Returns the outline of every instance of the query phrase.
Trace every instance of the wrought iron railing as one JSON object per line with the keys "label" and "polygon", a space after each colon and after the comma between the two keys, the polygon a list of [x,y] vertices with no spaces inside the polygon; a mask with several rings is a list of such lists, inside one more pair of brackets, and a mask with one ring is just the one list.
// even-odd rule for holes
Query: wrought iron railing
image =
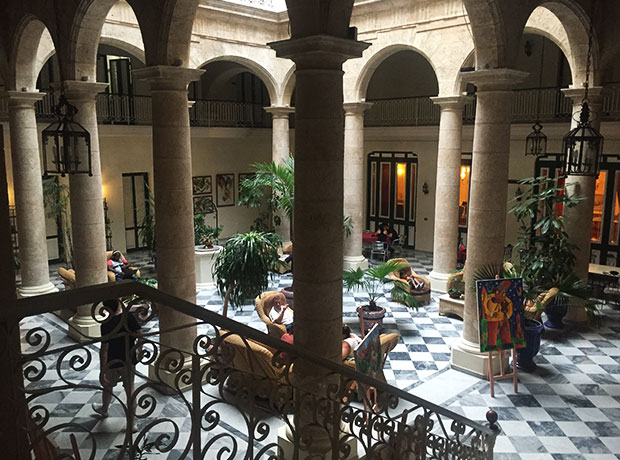
{"label": "wrought iron railing", "polygon": [[[44,445],[69,458],[78,450],[83,459],[101,455],[101,439],[110,444],[110,437],[121,436],[113,446],[104,447],[106,458],[135,458],[148,447],[155,453],[175,453],[175,458],[278,459],[310,458],[308,452],[319,452],[312,458],[423,459],[492,459],[495,431],[427,401],[266,335],[254,329],[136,282],[118,282],[20,300],[14,312],[21,326],[22,348],[20,358],[28,407],[30,442],[33,451]],[[91,316],[102,325],[112,321],[114,313],[97,302],[108,298],[132,299],[140,306],[122,309],[117,326],[106,336],[78,344],[63,337],[56,341],[45,324],[45,313],[91,304]],[[102,383],[112,378],[126,383],[124,395],[112,394],[112,400],[123,425],[138,425],[135,434],[129,429],[119,436],[120,427],[100,425],[84,415],[89,409],[79,405],[72,408],[79,416],[68,419],[67,409],[45,402],[63,400],[68,393],[108,391]],[[100,365],[99,346],[119,338],[125,345],[124,359]],[[168,309],[187,315],[187,324],[164,330],[158,328],[153,303],[159,312]],[[356,402],[357,388],[372,388],[377,390],[377,401]],[[188,334],[195,336],[190,349],[176,348],[174,337],[184,337]],[[131,327],[131,314],[144,326],[141,334]],[[87,393],[77,401],[94,401]]]}

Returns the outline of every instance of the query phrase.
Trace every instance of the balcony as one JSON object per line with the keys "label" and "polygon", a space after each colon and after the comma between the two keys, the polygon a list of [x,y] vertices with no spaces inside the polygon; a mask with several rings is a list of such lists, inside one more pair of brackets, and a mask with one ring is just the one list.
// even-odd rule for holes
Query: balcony
{"label": "balcony", "polygon": [[[343,366],[321,358],[304,349],[284,343],[244,325],[136,282],[117,282],[33,298],[19,300],[15,313],[20,328],[21,350],[16,360],[23,369],[25,391],[29,417],[29,440],[33,452],[45,447],[61,454],[84,458],[126,458],[135,458],[146,449],[178,458],[301,458],[321,440],[334,449],[328,458],[419,458],[492,459],[496,432],[462,416]],[[123,308],[119,323],[103,340],[121,339],[125,343],[122,376],[135,382],[126,391],[113,393],[108,420],[92,418],[91,403],[100,401],[100,393],[106,390],[98,379],[101,368],[99,349],[103,339],[87,339],[80,345],[53,331],[59,322],[51,313],[91,304],[90,314],[100,325],[110,321],[114,314],[97,303],[103,298],[120,298],[132,304]],[[153,305],[186,315],[188,322],[171,330],[161,330]],[[175,348],[173,337],[195,336],[190,349]],[[379,396],[371,403],[365,391],[361,402],[357,402],[357,388],[374,388]],[[142,334],[124,330],[131,314],[142,324]],[[136,433],[121,431],[122,427],[136,425]],[[103,369],[106,373],[113,367],[111,361]],[[166,346],[159,339],[167,335]]]}

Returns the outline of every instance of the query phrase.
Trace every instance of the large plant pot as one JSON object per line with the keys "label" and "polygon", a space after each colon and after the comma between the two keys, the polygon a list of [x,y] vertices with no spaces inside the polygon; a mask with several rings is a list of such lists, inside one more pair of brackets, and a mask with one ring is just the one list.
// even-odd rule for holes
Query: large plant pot
{"label": "large plant pot", "polygon": [[291,286],[287,287],[284,287],[281,291],[284,295],[286,298],[288,304],[292,309],[294,306],[294,304],[293,287]]}
{"label": "large plant pot", "polygon": [[524,333],[526,344],[526,348],[517,349],[517,367],[524,372],[531,372],[535,370],[536,364],[533,360],[538,353],[540,348],[541,335],[544,329],[543,323],[532,319],[525,319],[525,326]]}
{"label": "large plant pot", "polygon": [[557,295],[545,308],[545,312],[547,317],[547,321],[545,321],[544,325],[546,328],[559,330],[564,328],[563,319],[567,313],[568,309],[569,299],[566,297],[559,298]]}
{"label": "large plant pot", "polygon": [[[364,329],[363,333],[364,335],[373,328],[375,324],[379,324],[379,330],[383,329],[382,328],[383,320],[386,313],[386,309],[382,307],[379,307],[380,309],[376,311],[371,311],[364,308],[368,306],[362,306],[357,308],[358,316],[362,315],[363,319]],[[361,326],[361,320],[360,323]]]}

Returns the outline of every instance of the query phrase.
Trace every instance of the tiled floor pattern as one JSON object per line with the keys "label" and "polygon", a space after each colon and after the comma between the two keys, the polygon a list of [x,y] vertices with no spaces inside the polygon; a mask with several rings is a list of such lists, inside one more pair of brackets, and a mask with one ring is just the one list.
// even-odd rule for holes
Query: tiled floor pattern
{"label": "tiled floor pattern", "polygon": [[[567,331],[563,334],[545,338],[537,359],[538,369],[532,374],[520,373],[519,393],[514,395],[511,382],[500,382],[496,387],[496,398],[490,398],[488,382],[466,376],[461,382],[449,368],[450,346],[459,338],[462,328],[461,320],[438,316],[438,301],[434,296],[432,304],[417,311],[411,311],[384,298],[380,302],[389,306],[384,325],[385,332],[396,331],[402,336],[400,342],[390,355],[385,372],[388,382],[414,394],[418,391],[440,401],[441,405],[477,421],[484,422],[489,407],[497,411],[502,431],[497,440],[494,459],[569,459],[620,459],[620,313],[606,307],[600,328],[583,331]],[[103,422],[92,416],[91,403],[100,401],[100,396],[93,390],[51,393],[42,397],[43,405],[54,414],[54,422],[81,423],[96,432],[97,458],[112,459],[119,453],[113,446],[122,443],[124,420],[119,407],[111,409],[111,416]],[[189,424],[187,410],[179,398],[158,396],[158,410],[179,425],[181,442],[188,438]],[[355,307],[364,300],[364,295],[343,293],[344,321],[359,330]],[[230,317],[261,330],[265,327],[257,317],[252,304],[229,312]],[[219,296],[214,290],[198,291],[197,303],[215,311],[222,305]],[[56,340],[69,343],[62,326],[54,316],[39,319]],[[417,273],[428,274],[432,265],[431,254],[418,254],[407,256]],[[272,288],[290,285],[290,274],[272,280]],[[173,428],[164,424],[154,431],[173,433]],[[94,385],[98,380],[94,371],[86,377]],[[84,448],[91,440],[83,433],[80,439]],[[49,384],[58,379],[54,373],[49,382],[43,381],[36,384]],[[180,451],[174,450],[168,458],[177,458]],[[149,268],[136,262],[147,274]],[[456,394],[446,401],[445,394]],[[140,259],[130,254],[132,262]],[[462,391],[455,390],[455,385],[462,386]]]}

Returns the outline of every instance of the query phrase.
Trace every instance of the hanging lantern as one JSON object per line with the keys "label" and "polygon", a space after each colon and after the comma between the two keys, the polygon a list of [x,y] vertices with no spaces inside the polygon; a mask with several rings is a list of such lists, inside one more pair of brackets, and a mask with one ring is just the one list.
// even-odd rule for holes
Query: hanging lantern
{"label": "hanging lantern", "polygon": [[526,141],[526,150],[525,155],[529,155],[540,156],[546,155],[547,147],[547,137],[542,131],[542,126],[538,120],[532,127],[533,131],[527,136]]}
{"label": "hanging lantern", "polygon": [[45,174],[59,174],[63,177],[67,174],[87,174],[92,177],[92,161],[90,135],[88,131],[78,123],[72,120],[77,111],[76,107],[70,104],[62,93],[55,109],[55,113],[58,119],[43,130],[42,135],[43,158]]}
{"label": "hanging lantern", "polygon": [[563,139],[563,152],[565,156],[565,173],[569,175],[592,176],[597,177],[600,170],[600,164],[602,157],[603,144],[604,138],[596,129],[591,126],[589,105],[585,100],[580,111],[578,126],[570,131]]}

